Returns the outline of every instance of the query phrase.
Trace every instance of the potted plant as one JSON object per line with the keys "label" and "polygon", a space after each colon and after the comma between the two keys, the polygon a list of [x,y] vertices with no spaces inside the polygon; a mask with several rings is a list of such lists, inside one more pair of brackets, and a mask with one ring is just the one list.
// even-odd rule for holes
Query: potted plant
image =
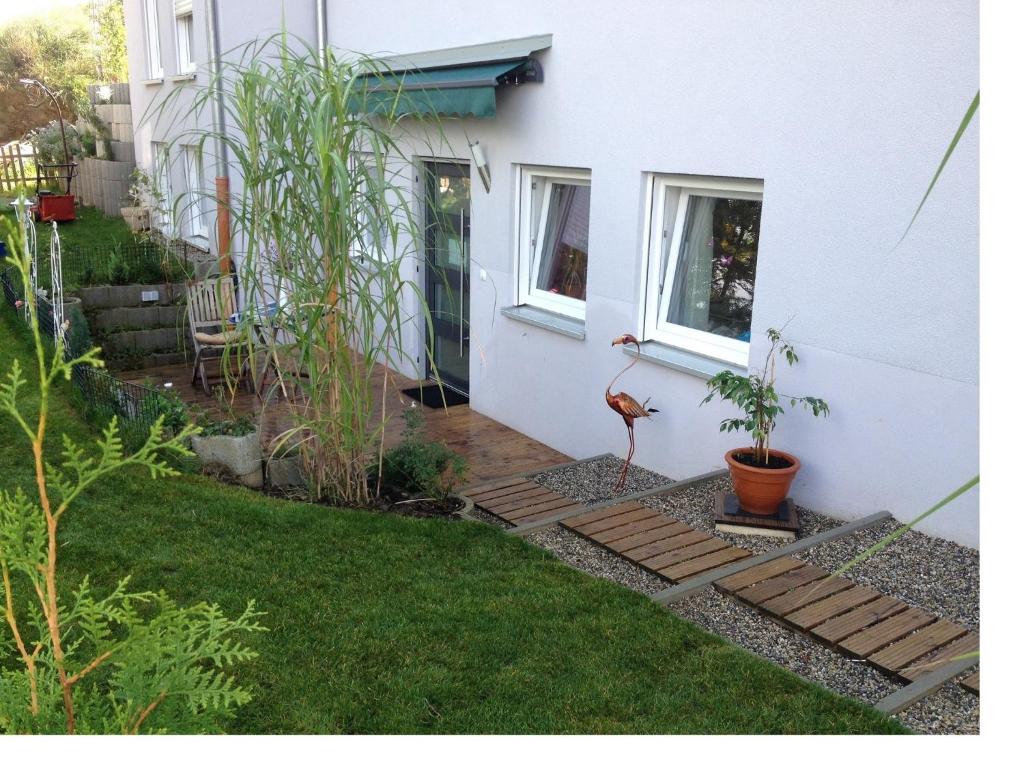
{"label": "potted plant", "polygon": [[144,169],[136,167],[131,174],[131,184],[126,197],[122,201],[120,213],[132,231],[144,231],[150,228],[150,209],[146,204],[153,190],[153,184],[149,176]]}
{"label": "potted plant", "polygon": [[[770,447],[770,438],[778,416],[784,413],[775,388],[775,362],[777,354],[781,352],[790,366],[799,361],[794,348],[783,339],[779,330],[770,327],[766,333],[771,342],[763,370],[743,377],[726,369],[710,379],[707,385],[711,392],[700,404],[706,404],[716,397],[735,404],[745,413],[744,417],[726,419],[721,422],[720,431],[746,430],[753,438],[754,446],[731,449],[725,455],[740,506],[746,512],[757,515],[775,515],[801,465],[797,456]],[[782,395],[795,407],[799,402],[816,416],[830,414],[827,402],[815,397]]]}
{"label": "potted plant", "polygon": [[205,470],[228,473],[233,480],[252,488],[263,488],[262,455],[260,433],[252,418],[246,415],[236,416],[229,410],[228,417],[220,420],[211,420],[203,411],[196,419],[196,423],[201,429],[201,434],[192,437],[192,448]]}

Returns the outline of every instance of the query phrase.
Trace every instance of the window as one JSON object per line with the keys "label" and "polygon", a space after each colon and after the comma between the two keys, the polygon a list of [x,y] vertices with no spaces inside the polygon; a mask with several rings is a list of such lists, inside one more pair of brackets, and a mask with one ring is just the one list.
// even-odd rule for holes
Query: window
{"label": "window", "polygon": [[143,15],[145,30],[146,47],[148,63],[148,74],[150,79],[159,79],[163,77],[163,72],[161,56],[160,37],[157,4],[157,0],[143,0]]}
{"label": "window", "polygon": [[202,158],[198,146],[185,146],[184,153],[187,188],[187,208],[184,216],[188,224],[188,230],[193,237],[208,238],[208,230],[205,213],[205,182],[203,172]]}
{"label": "window", "polygon": [[172,217],[170,213],[172,209],[172,190],[170,174],[169,152],[166,143],[152,142],[152,183],[151,192],[155,198],[152,202],[153,208],[152,214],[154,227],[165,235],[170,236],[172,227]]}
{"label": "window", "polygon": [[654,176],[650,190],[650,233],[647,250],[646,299],[644,307],[644,337],[742,366],[747,366],[761,213],[763,184],[759,181],[702,177]]}
{"label": "window", "polygon": [[590,194],[590,175],[589,171],[530,168],[522,168],[520,180],[519,211],[518,304],[527,304],[582,320],[585,314],[589,231]]}
{"label": "window", "polygon": [[388,183],[384,171],[372,153],[354,152],[349,157],[349,168],[352,198],[350,204],[356,225],[351,233],[350,255],[360,261],[384,259],[392,247],[389,221],[392,213],[388,208]]}
{"label": "window", "polygon": [[195,72],[196,67],[194,56],[194,37],[192,0],[175,0],[174,5],[177,54],[177,70],[178,74]]}

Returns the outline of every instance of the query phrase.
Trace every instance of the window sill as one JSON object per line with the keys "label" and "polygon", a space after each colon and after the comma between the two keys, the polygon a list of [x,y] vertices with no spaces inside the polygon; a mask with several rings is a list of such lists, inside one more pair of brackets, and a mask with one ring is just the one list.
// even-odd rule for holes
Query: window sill
{"label": "window sill", "polygon": [[164,79],[162,76],[143,80],[142,83],[143,85],[148,86],[160,85],[164,83]]}
{"label": "window sill", "polygon": [[584,321],[527,305],[501,307],[501,313],[506,317],[582,341],[585,337],[585,326]]}
{"label": "window sill", "polygon": [[[653,341],[647,341],[640,344],[640,359],[686,373],[708,381],[722,370],[729,370],[738,375],[747,376],[747,368]],[[632,356],[637,355],[633,345],[623,345],[623,353]]]}
{"label": "window sill", "polygon": [[185,73],[181,73],[174,75],[170,78],[172,82],[179,82],[192,81],[196,79],[196,72],[187,72]]}
{"label": "window sill", "polygon": [[189,245],[204,251],[209,252],[210,244],[208,235],[196,234],[181,238],[183,241]]}

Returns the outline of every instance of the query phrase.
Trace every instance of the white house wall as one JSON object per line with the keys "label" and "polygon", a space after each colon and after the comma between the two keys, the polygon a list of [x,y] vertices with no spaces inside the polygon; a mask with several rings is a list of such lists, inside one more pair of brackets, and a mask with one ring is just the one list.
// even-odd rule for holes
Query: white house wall
{"label": "white house wall", "polygon": [[[552,48],[539,54],[545,82],[499,90],[497,119],[450,121],[447,133],[457,153],[467,138],[481,141],[494,179],[489,195],[473,173],[472,407],[574,457],[626,450],[626,429],[603,402],[603,388],[628,359],[608,342],[640,324],[645,182],[651,172],[764,179],[764,201],[753,319],[752,363],[764,358],[763,330],[784,325],[801,363],[778,374],[782,392],[823,396],[833,409],[827,421],[798,410],[783,417],[774,444],[799,454],[804,467],[792,491],[797,503],[847,519],[888,508],[900,520],[909,520],[978,471],[978,126],[972,123],[910,234],[895,248],[978,86],[978,10],[976,2],[648,2],[520,0],[513,8],[460,0],[439,4],[394,0],[383,14],[363,3],[329,2],[328,31],[333,46],[373,53],[407,53],[552,32]],[[497,309],[514,303],[514,168],[518,164],[587,168],[593,172],[585,340],[580,341],[503,317]],[[622,388],[662,410],[637,426],[636,463],[679,479],[723,466],[723,452],[745,441],[718,433],[718,421],[735,411],[719,404],[697,408],[706,391],[703,379],[642,361],[621,382]],[[968,544],[978,545],[978,496],[974,491],[929,519],[921,529]]]}

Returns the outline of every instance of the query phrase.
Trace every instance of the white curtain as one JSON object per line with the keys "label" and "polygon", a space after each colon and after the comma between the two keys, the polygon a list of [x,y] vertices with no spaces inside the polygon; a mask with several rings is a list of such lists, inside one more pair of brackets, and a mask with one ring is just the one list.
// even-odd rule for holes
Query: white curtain
{"label": "white curtain", "polygon": [[668,322],[703,331],[709,330],[710,297],[714,248],[713,237],[714,210],[718,198],[690,196],[687,207],[685,235],[682,240],[680,253],[667,316]]}

